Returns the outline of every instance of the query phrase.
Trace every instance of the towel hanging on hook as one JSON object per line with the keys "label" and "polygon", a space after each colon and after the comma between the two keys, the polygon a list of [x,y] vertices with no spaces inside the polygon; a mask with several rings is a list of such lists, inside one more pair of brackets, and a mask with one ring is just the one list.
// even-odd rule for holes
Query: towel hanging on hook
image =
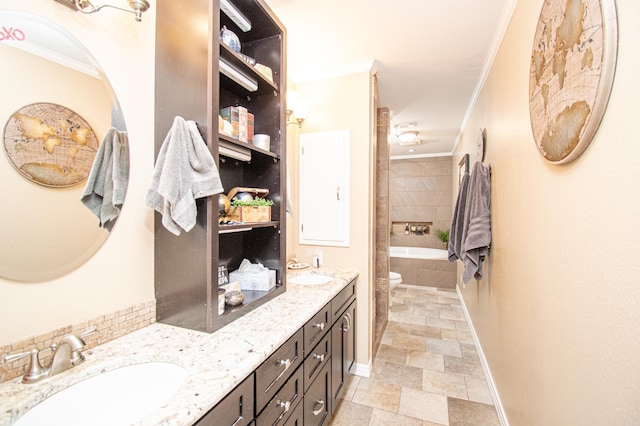
{"label": "towel hanging on hook", "polygon": [[189,231],[196,225],[197,208],[194,200],[223,192],[223,188],[218,171],[212,156],[194,121],[188,121],[178,116],[174,118],[173,124],[163,143],[157,158],[152,181],[145,197],[145,204],[162,214],[162,222],[165,228],[175,235],[180,235],[181,230]]}

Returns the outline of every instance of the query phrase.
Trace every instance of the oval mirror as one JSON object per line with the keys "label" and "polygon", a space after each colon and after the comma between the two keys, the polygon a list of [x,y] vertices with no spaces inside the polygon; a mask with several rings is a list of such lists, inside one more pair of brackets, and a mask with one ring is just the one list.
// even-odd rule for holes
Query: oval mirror
{"label": "oval mirror", "polygon": [[[36,15],[14,11],[0,11],[0,83],[2,98],[0,105],[0,120],[4,151],[0,158],[0,197],[3,206],[0,210],[0,277],[21,282],[36,282],[54,279],[73,271],[93,256],[109,236],[109,231],[100,226],[100,219],[80,201],[87,182],[86,178],[62,185],[50,185],[25,177],[14,160],[19,149],[36,144],[44,154],[60,153],[68,134],[55,136],[64,141],[51,144],[34,134],[26,125],[45,126],[60,133],[61,127],[71,133],[78,122],[87,123],[95,137],[91,149],[95,151],[107,132],[119,131],[126,138],[124,119],[113,91],[103,72],[84,45],[63,28]],[[10,131],[23,137],[22,141],[8,141],[6,136]],[[77,146],[70,151],[67,145],[64,155],[79,155]],[[105,158],[96,151],[89,162],[89,170],[94,157]],[[64,109],[64,113],[50,109],[49,104]],[[128,149],[124,161],[128,178]],[[22,116],[16,116],[17,111],[32,111]],[[35,104],[45,106],[34,109],[25,108]],[[80,149],[90,147],[83,138],[83,145]],[[30,164],[38,164],[41,170],[43,165],[32,160]],[[21,121],[15,117],[28,117]]]}

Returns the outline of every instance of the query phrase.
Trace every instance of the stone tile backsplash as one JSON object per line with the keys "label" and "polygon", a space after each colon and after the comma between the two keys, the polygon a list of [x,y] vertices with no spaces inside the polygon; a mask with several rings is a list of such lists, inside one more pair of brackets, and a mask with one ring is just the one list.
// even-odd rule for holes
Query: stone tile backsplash
{"label": "stone tile backsplash", "polygon": [[156,303],[154,299],[109,314],[100,316],[87,321],[59,328],[40,335],[26,338],[0,347],[0,383],[23,375],[29,363],[29,356],[10,363],[4,363],[4,355],[30,351],[35,348],[40,350],[40,359],[43,366],[49,364],[52,353],[50,346],[59,341],[61,337],[69,333],[80,334],[95,327],[95,331],[83,337],[87,345],[87,350],[147,326],[155,322],[156,314]]}

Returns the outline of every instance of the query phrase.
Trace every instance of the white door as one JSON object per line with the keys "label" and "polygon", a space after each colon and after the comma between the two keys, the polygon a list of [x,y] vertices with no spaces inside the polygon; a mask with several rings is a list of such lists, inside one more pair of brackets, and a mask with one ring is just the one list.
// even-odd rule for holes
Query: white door
{"label": "white door", "polygon": [[300,221],[299,243],[312,245],[349,246],[349,194],[350,134],[348,130],[327,132],[301,134],[300,139]]}

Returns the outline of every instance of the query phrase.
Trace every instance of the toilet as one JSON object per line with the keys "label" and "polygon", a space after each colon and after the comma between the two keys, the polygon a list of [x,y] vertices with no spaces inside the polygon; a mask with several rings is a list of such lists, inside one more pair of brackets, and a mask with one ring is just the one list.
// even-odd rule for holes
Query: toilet
{"label": "toilet", "polygon": [[402,283],[402,275],[398,273],[391,271],[390,272],[389,277],[390,289],[392,290]]}

